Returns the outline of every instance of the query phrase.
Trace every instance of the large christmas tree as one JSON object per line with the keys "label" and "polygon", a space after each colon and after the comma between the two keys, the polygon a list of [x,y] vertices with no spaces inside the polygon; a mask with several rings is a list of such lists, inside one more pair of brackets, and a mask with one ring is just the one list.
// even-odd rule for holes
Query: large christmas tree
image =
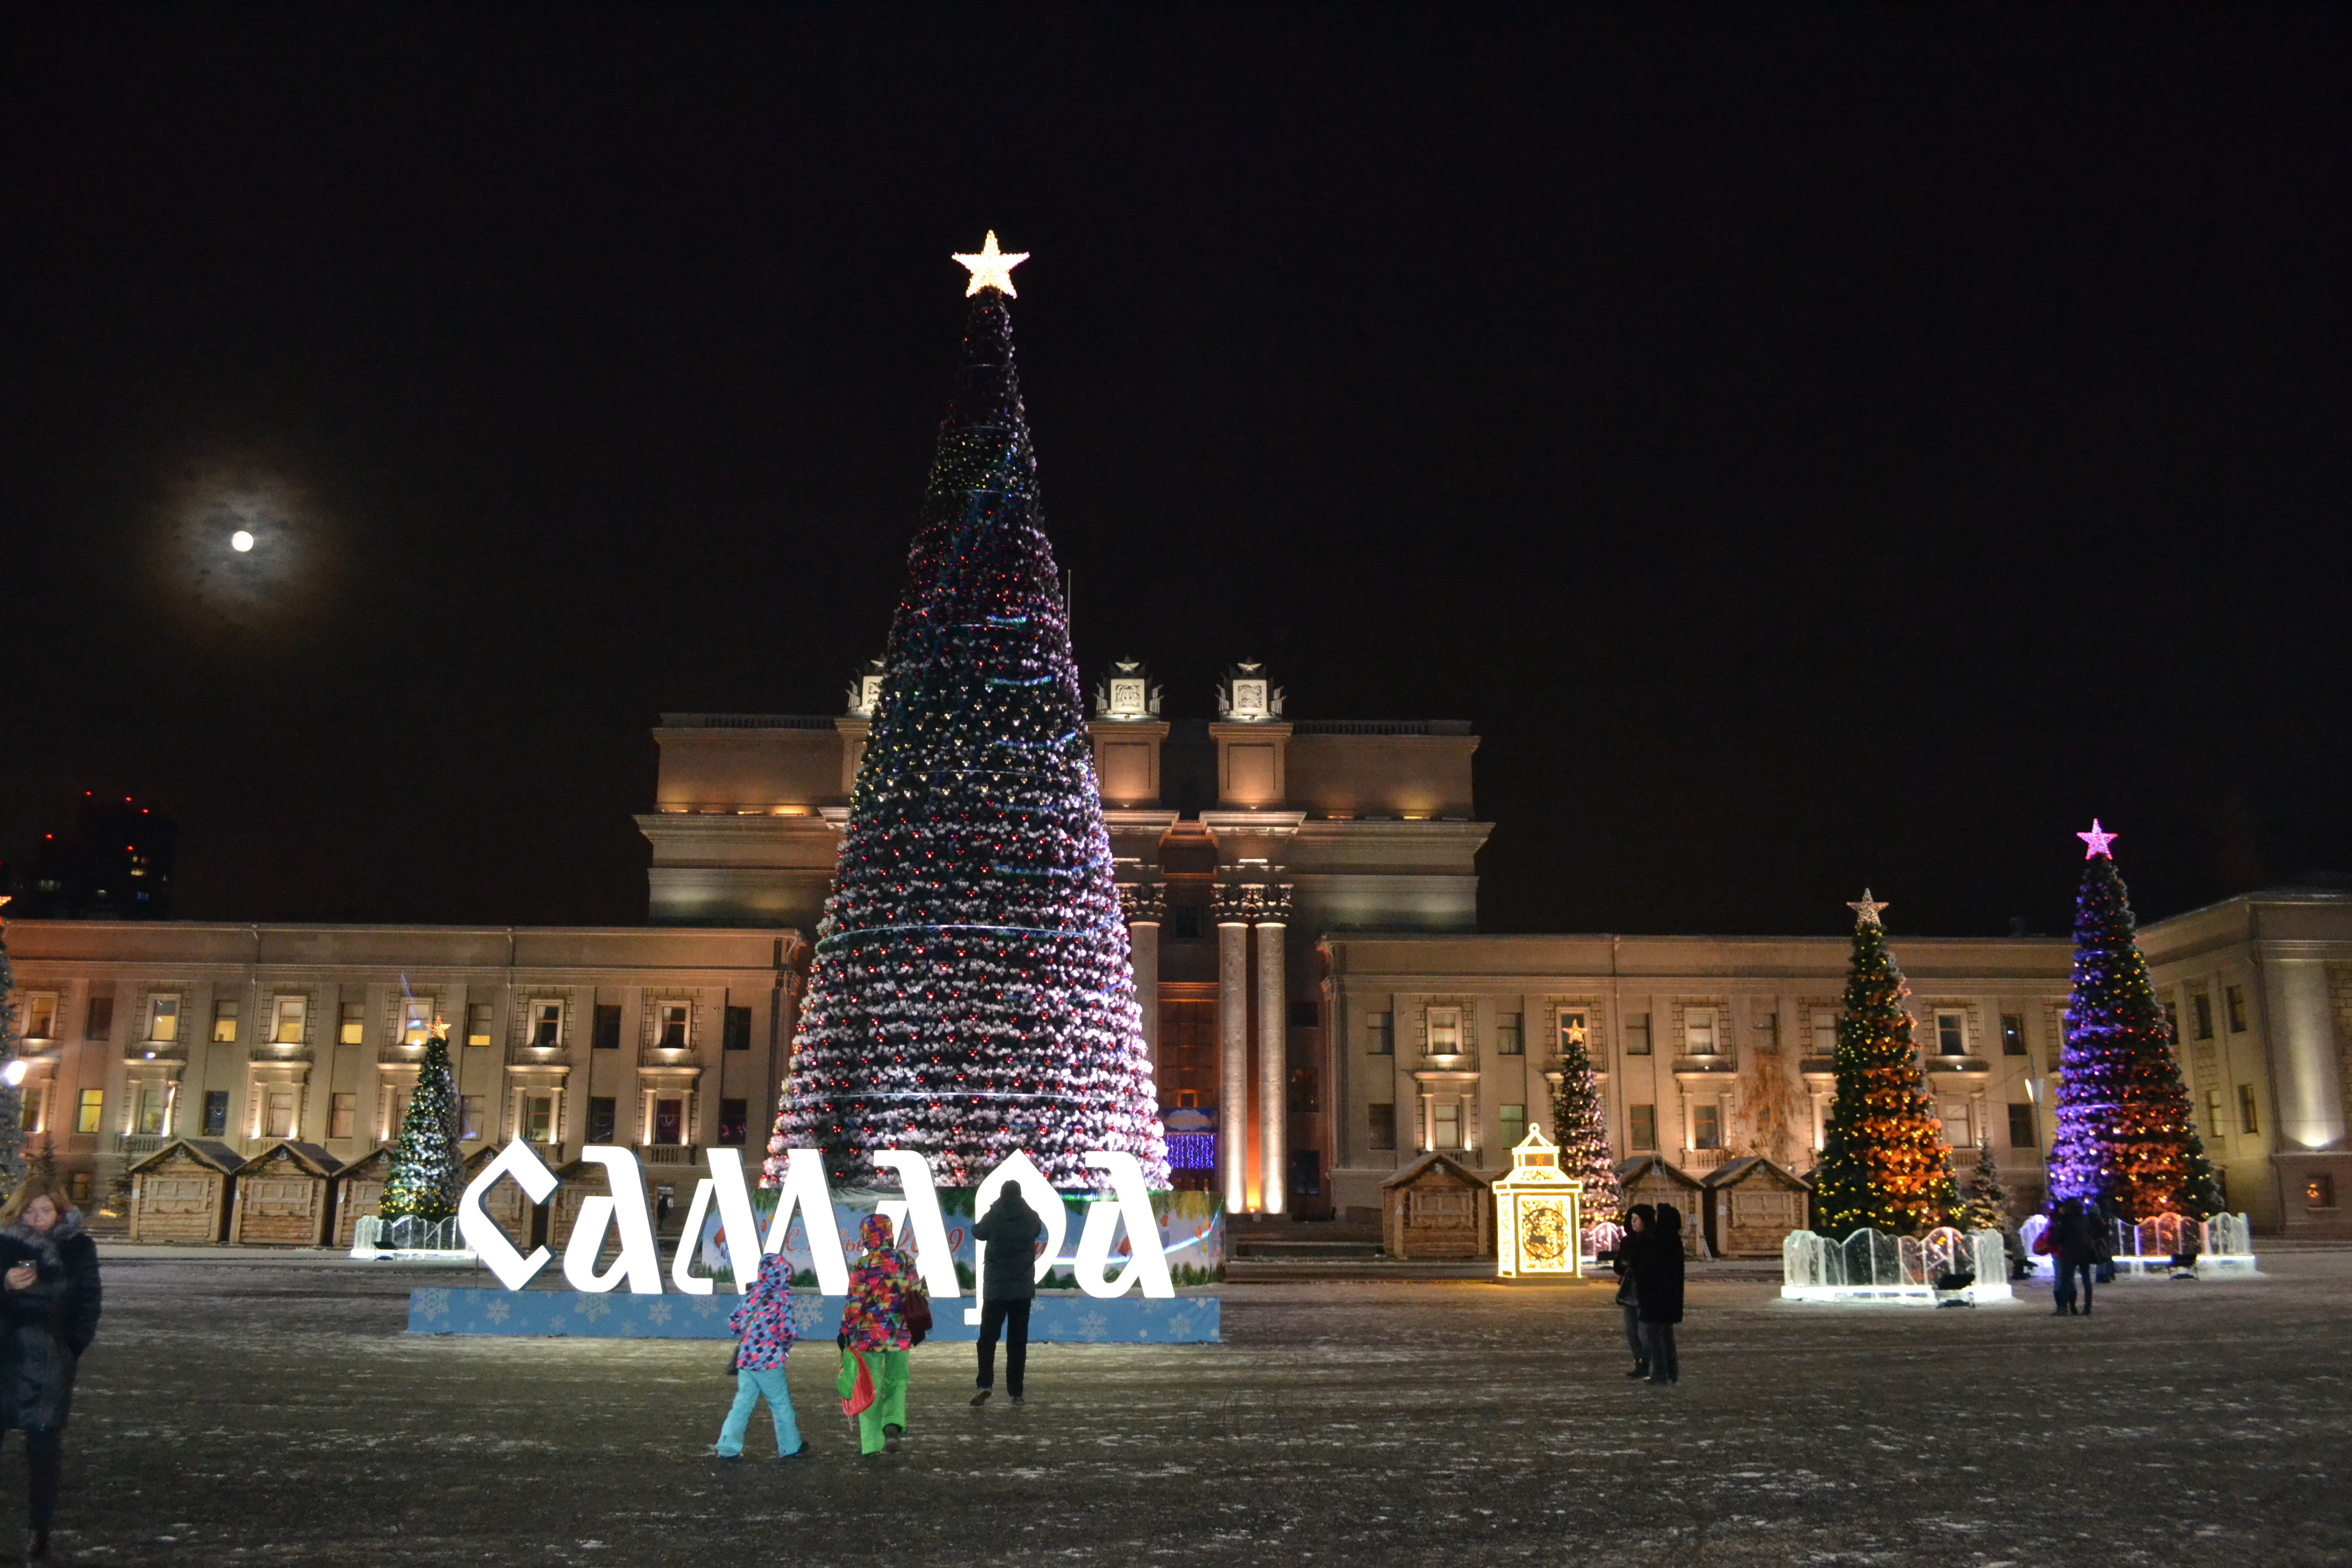
{"label": "large christmas tree", "polygon": [[1842,1239],[1863,1226],[1915,1235],[1945,1223],[1958,1204],[1948,1149],[1914,1053],[1911,1016],[1902,1003],[1909,990],[1887,946],[1878,912],[1886,906],[1865,890],[1856,910],[1851,961],[1834,1052],[1835,1090],[1816,1182],[1816,1223],[1822,1233]]}
{"label": "large christmas tree", "polygon": [[1564,1041],[1559,1058],[1559,1080],[1553,1092],[1554,1139],[1558,1146],[1558,1165],[1562,1173],[1583,1184],[1580,1205],[1589,1224],[1615,1215],[1622,1202],[1609,1141],[1600,1085],[1582,1038],[1572,1036]]}
{"label": "large christmas tree", "polygon": [[974,1185],[1006,1155],[1024,1149],[1057,1185],[1095,1185],[1102,1176],[1081,1158],[1089,1150],[1134,1153],[1155,1186],[1167,1185],[1166,1156],[1056,565],[1042,527],[1034,460],[1014,368],[1007,301],[1017,256],[1000,255],[992,233],[981,255],[957,258],[972,271],[961,373],[942,427],[887,647],[886,676],[859,772],[764,1178],[780,1181],[790,1147],[818,1147],[836,1184],[895,1185],[871,1161],[889,1148],[926,1154],[942,1185]]}
{"label": "large christmas tree", "polygon": [[2182,1079],[2172,1037],[2136,940],[2136,921],[2108,847],[2116,837],[2094,822],[2091,831],[2078,835],[2088,847],[2074,929],[2076,948],[2055,1107],[2055,1127],[2048,1164],[2053,1198],[2096,1201],[2122,1218],[2138,1221],[2169,1211],[2206,1218],[2221,1207],[2215,1177],[2192,1125],[2189,1096]]}
{"label": "large christmas tree", "polygon": [[378,1212],[387,1221],[406,1217],[433,1221],[454,1215],[464,1186],[459,1155],[457,1108],[444,1026],[436,1017],[425,1048],[416,1083],[399,1130]]}

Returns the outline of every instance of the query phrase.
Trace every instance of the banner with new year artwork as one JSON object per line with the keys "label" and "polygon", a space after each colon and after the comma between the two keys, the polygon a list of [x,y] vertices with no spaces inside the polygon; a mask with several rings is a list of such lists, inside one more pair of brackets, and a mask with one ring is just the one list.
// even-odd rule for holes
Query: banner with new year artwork
{"label": "banner with new year artwork", "polygon": [[[1150,1205],[1159,1233],[1151,1239],[1166,1258],[1173,1285],[1180,1289],[1223,1282],[1225,1270],[1222,1197],[1204,1192],[1164,1191],[1150,1194]],[[961,1291],[971,1293],[973,1283],[975,1188],[939,1189],[938,1196]],[[856,1238],[861,1222],[882,1205],[898,1203],[898,1194],[838,1188],[831,1194],[833,1215],[844,1255],[854,1261],[860,1252]],[[1039,1289],[1074,1289],[1075,1250],[1095,1194],[1064,1194],[1064,1242]],[[725,1282],[732,1280],[720,1217],[714,1212],[706,1215],[701,1227],[698,1271]],[[793,1266],[796,1285],[814,1285],[815,1280],[804,1213],[794,1212],[780,1249]],[[751,1193],[752,1207],[763,1235],[772,1220],[779,1194],[764,1188]],[[1114,1261],[1130,1257],[1134,1243],[1122,1218],[1115,1234],[1110,1256]],[[900,1245],[912,1246],[901,1220]]]}

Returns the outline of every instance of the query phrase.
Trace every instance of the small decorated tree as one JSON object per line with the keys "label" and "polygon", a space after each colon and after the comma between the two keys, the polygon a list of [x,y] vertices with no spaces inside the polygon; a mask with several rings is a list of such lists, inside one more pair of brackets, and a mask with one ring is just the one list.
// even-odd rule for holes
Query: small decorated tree
{"label": "small decorated tree", "polygon": [[2006,1233],[2011,1226],[2008,1192],[2003,1183],[1990,1136],[1979,1141],[1976,1163],[1964,1189],[1956,1222],[1965,1230],[1988,1229]]}
{"label": "small decorated tree", "polygon": [[1840,1239],[1864,1226],[1901,1234],[1919,1234],[1948,1221],[1958,1200],[1941,1124],[1923,1087],[1922,1071],[1914,1053],[1911,1016],[1902,1003],[1909,990],[1889,950],[1878,914],[1886,905],[1866,891],[1852,906],[1857,917],[1835,1052],[1835,1090],[1816,1183],[1816,1224],[1822,1233]]}
{"label": "small decorated tree", "polygon": [[2048,1161],[2052,1197],[2096,1204],[2123,1220],[2142,1221],[2169,1211],[2202,1220],[2221,1210],[2218,1183],[2197,1134],[2171,1033],[2137,942],[2135,918],[2109,848],[2117,837],[2095,821],[2090,831],[2077,835],[2088,847],[2074,925],[2075,956],[2055,1104],[2056,1125]]}
{"label": "small decorated tree", "polygon": [[418,1079],[395,1142],[379,1212],[386,1222],[405,1218],[436,1221],[454,1216],[463,1187],[457,1137],[457,1108],[444,1025],[436,1017],[421,1062]]}
{"label": "small decorated tree", "polygon": [[1570,1035],[1559,1056],[1559,1079],[1552,1093],[1553,1133],[1558,1148],[1558,1166],[1563,1174],[1583,1184],[1580,1205],[1589,1221],[1615,1215],[1622,1201],[1607,1132],[1604,1110],[1599,1081],[1580,1036]]}

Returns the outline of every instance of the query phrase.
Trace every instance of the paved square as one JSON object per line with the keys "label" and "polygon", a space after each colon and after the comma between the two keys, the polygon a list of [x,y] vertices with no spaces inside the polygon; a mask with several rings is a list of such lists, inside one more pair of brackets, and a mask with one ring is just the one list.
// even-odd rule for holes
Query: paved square
{"label": "paved square", "polygon": [[[1629,1384],[1608,1290],[1452,1283],[1248,1285],[1227,1291],[1225,1345],[1171,1349],[1039,1347],[1027,1408],[969,1409],[970,1350],[930,1346],[916,1352],[908,1450],[861,1463],[830,1398],[830,1345],[795,1354],[791,1382],[814,1454],[793,1468],[769,1459],[763,1417],[740,1467],[706,1457],[731,1389],[720,1343],[444,1340],[401,1332],[412,1272],[209,1255],[108,1263],[109,1310],[78,1396],[58,1542],[68,1559],[120,1563],[537,1564],[1328,1563],[2342,1563],[2352,1557],[2351,1252],[2273,1253],[2257,1283],[2116,1285],[2091,1320],[2053,1320],[2040,1295],[2013,1308],[1938,1311],[1781,1306],[1763,1272],[1693,1277],[1679,1388]],[[0,1465],[0,1521],[13,1547],[24,1508],[20,1439]]]}

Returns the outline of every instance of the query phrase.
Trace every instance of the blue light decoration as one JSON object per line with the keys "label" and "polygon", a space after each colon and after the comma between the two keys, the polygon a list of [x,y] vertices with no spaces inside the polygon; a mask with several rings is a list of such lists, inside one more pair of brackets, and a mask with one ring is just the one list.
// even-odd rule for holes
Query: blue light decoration
{"label": "blue light decoration", "polygon": [[789,1148],[817,1148],[835,1185],[891,1188],[897,1180],[872,1157],[892,1148],[926,1155],[944,1187],[969,1185],[1022,1149],[1058,1188],[1096,1186],[1088,1151],[1133,1153],[1155,1188],[1169,1184],[1168,1154],[1146,1047],[1056,563],[1042,527],[1035,464],[1015,370],[1007,303],[1015,256],[997,251],[992,239],[974,257],[961,368],[940,436],[873,713],[761,1184],[779,1182]]}
{"label": "blue light decoration", "polygon": [[2074,926],[2075,952],[2048,1167],[2052,1201],[2074,1198],[2105,1208],[2113,1218],[2137,1223],[2172,1213],[2204,1220],[2221,1210],[2219,1187],[2194,1127],[2172,1036],[2136,938],[2136,921],[2110,848],[2118,837],[2095,821],[2089,832],[2076,835],[2087,847]]}

